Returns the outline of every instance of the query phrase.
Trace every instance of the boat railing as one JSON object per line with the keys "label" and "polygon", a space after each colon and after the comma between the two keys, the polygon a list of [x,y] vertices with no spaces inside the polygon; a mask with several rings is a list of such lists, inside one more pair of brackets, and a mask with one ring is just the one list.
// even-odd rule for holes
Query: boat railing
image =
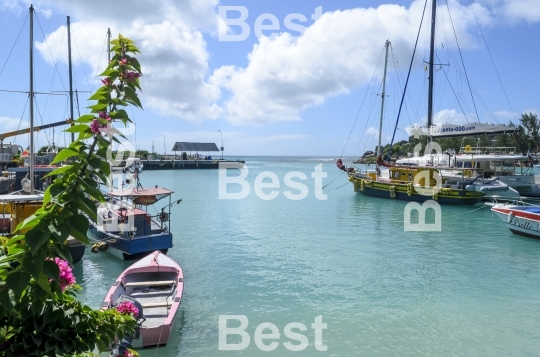
{"label": "boat railing", "polygon": [[462,154],[500,154],[498,155],[505,154],[516,154],[516,147],[507,147],[503,146],[497,147],[486,147],[466,145],[461,147],[459,153]]}

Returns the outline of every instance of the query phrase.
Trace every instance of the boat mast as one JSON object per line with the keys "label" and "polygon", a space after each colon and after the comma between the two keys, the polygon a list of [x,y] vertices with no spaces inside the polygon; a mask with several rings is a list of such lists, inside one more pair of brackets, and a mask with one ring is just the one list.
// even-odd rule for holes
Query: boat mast
{"label": "boat mast", "polygon": [[432,124],[433,108],[433,98],[434,66],[434,54],[435,32],[436,8],[437,4],[437,0],[432,0],[432,7],[431,28],[430,51],[429,67],[428,90],[428,119],[427,123],[428,135],[429,135]]}
{"label": "boat mast", "polygon": [[30,118],[30,144],[29,142],[30,158],[29,172],[30,178],[30,194],[34,194],[34,162],[33,164],[34,156],[33,124],[34,114],[34,102],[33,73],[33,17],[34,9],[32,3],[29,9],[30,13],[29,15],[30,19],[30,90],[29,88],[30,104],[29,112]]}
{"label": "boat mast", "polygon": [[[72,75],[72,67],[71,46],[70,21],[70,16],[67,16],[67,23],[68,45],[68,56],[69,78],[69,86],[70,108],[70,120],[74,120],[73,96]],[[73,143],[74,139],[74,133],[71,133],[71,140]]]}
{"label": "boat mast", "polygon": [[[381,112],[380,117],[379,134],[377,150],[377,156],[378,158],[381,154],[381,144],[382,130],[382,126],[384,111],[384,103],[386,94],[385,93],[386,77],[387,71],[388,53],[390,42],[387,40],[385,44],[386,51],[385,58],[384,72],[382,86],[382,91]],[[377,164],[376,176],[378,177],[379,175],[379,165]]]}

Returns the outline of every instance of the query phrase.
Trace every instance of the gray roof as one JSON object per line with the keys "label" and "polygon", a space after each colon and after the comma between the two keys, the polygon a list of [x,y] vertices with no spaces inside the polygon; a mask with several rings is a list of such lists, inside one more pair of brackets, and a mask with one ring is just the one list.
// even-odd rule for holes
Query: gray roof
{"label": "gray roof", "polygon": [[181,142],[176,142],[172,150],[173,151],[187,151],[185,152],[192,151],[199,152],[220,151],[215,143],[201,143]]}

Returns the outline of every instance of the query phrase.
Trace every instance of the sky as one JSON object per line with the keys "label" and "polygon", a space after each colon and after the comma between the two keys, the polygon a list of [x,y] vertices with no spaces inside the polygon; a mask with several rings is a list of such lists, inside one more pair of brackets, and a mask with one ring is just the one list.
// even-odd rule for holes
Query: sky
{"label": "sky", "polygon": [[[379,134],[385,42],[390,41],[381,139],[384,144],[390,142],[395,128],[395,142],[408,138],[407,130],[412,126],[425,126],[427,121],[427,72],[425,66],[429,59],[430,0],[422,20],[425,0],[303,0],[289,1],[203,0],[109,1],[35,0],[34,49],[35,87],[36,93],[35,126],[69,118],[66,16],[70,16],[72,45],[73,87],[77,92],[76,116],[87,113],[88,97],[101,85],[97,76],[106,66],[107,28],[115,38],[119,33],[134,40],[142,53],[137,57],[142,65],[141,98],[144,110],[129,110],[135,125],[126,131],[135,149],[170,153],[175,141],[223,143],[225,155],[298,156],[359,156],[376,146]],[[480,121],[501,124],[516,123],[522,113],[539,111],[538,36],[540,32],[540,0],[438,0],[434,97],[434,123],[462,124]],[[0,0],[0,21],[3,30],[0,45],[0,133],[27,127],[29,122],[27,94],[29,83],[29,38],[28,1]],[[69,136],[58,129],[43,130],[36,137],[36,146],[69,144]],[[410,64],[411,72],[398,125],[396,120]],[[28,134],[5,139],[27,147]],[[418,45],[411,65],[418,32]]]}

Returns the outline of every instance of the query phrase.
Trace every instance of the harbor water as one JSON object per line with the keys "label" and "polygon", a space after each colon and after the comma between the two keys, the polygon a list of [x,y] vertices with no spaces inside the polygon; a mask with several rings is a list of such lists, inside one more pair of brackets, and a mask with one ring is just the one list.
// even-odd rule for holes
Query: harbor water
{"label": "harbor water", "polygon": [[[251,189],[244,199],[219,199],[219,170],[145,171],[140,176],[143,187],[158,185],[174,190],[173,199],[182,198],[182,203],[172,208],[173,248],[167,253],[183,267],[185,286],[184,295],[168,346],[140,351],[141,356],[525,356],[540,356],[540,241],[514,235],[482,204],[471,206],[442,206],[441,232],[404,232],[404,212],[407,202],[365,196],[356,193],[344,174],[335,167],[335,158],[313,157],[233,157],[245,161],[249,171],[245,181]],[[77,282],[83,286],[82,301],[97,309],[113,281],[132,262],[123,262],[105,254],[92,254],[88,248],[83,261],[75,266]],[[219,350],[219,315],[241,315],[247,317],[250,342],[246,349],[239,351]],[[258,325],[266,322],[274,324],[279,329],[279,338],[263,340],[264,344],[280,343],[273,351],[265,352],[256,344],[255,331]],[[300,344],[284,334],[285,325],[295,322],[303,324],[308,330],[293,330],[307,337],[309,344],[302,351],[289,351],[284,343]],[[262,188],[262,194],[278,191],[276,199],[265,200],[256,188],[256,177],[265,170],[275,174],[280,184],[280,188]],[[293,178],[307,186],[307,196],[299,201],[286,198],[286,191],[299,197],[302,191],[285,185],[285,175],[301,171],[307,179]],[[318,316],[326,326],[322,331],[322,344],[315,344],[316,331],[311,327]],[[312,175],[318,167],[328,175],[321,183],[328,186],[319,191]],[[241,343],[240,335],[229,335],[228,344]],[[226,192],[240,192],[240,184],[229,184]],[[239,327],[240,321],[231,319],[227,327]],[[229,170],[228,176],[239,176],[240,170]]]}

